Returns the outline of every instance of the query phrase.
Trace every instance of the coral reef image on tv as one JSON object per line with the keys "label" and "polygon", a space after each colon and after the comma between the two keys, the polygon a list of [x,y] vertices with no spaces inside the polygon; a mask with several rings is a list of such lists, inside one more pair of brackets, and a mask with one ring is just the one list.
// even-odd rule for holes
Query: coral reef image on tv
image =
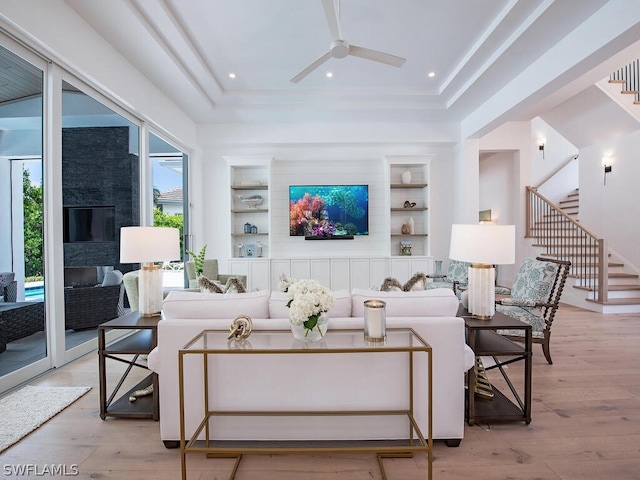
{"label": "coral reef image on tv", "polygon": [[349,235],[368,235],[368,185],[306,185],[306,186],[289,186],[289,202],[290,236],[323,237],[329,237]]}

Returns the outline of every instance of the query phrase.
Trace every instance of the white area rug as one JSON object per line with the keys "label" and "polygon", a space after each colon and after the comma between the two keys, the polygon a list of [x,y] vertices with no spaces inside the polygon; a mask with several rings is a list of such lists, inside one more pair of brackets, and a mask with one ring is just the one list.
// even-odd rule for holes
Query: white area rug
{"label": "white area rug", "polygon": [[92,387],[58,387],[36,386],[26,386],[0,400],[0,453],[17,442],[88,392]]}

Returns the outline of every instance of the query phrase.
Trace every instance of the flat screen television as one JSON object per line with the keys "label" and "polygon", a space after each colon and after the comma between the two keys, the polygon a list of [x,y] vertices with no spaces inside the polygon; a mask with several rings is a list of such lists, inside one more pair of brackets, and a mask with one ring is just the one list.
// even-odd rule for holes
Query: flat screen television
{"label": "flat screen television", "polygon": [[112,242],[116,240],[115,216],[115,206],[75,206],[71,207],[64,207],[64,243],[85,242]]}
{"label": "flat screen television", "polygon": [[289,202],[290,236],[321,237],[334,237],[368,235],[368,204],[368,185],[295,185],[289,187]]}

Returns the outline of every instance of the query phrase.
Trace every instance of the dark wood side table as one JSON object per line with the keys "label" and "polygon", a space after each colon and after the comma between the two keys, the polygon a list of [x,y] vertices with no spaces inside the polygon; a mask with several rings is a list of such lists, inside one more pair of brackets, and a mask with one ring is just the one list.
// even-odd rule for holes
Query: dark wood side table
{"label": "dark wood side table", "polygon": [[[134,367],[147,369],[146,365],[138,362],[140,355],[148,354],[157,344],[157,324],[161,317],[143,317],[136,311],[106,322],[98,326],[99,383],[100,391],[100,416],[103,420],[107,417],[151,418],[157,421],[159,417],[159,399],[157,374],[152,372],[140,382],[116,399],[119,392],[125,380]],[[106,377],[106,359],[122,362],[128,365],[122,376],[109,395],[107,392],[108,388]],[[106,332],[113,329],[136,330],[133,334],[106,345]],[[145,388],[153,383],[153,394],[146,396],[140,397],[134,402],[129,402],[129,396],[133,391]]]}
{"label": "dark wood side table", "polygon": [[[462,306],[458,312],[458,316],[464,317],[466,329],[467,343],[477,356],[489,356],[494,358],[496,364],[485,368],[487,370],[498,368],[513,395],[513,401],[492,385],[493,398],[484,398],[474,394],[476,382],[476,373],[474,368],[470,369],[467,375],[467,394],[465,404],[465,415],[469,425],[473,425],[478,422],[505,421],[523,421],[528,425],[531,421],[532,337],[532,329],[530,325],[498,312],[489,320],[476,319],[470,316]],[[506,373],[504,366],[522,361],[524,369],[523,392],[522,397],[518,392]],[[497,333],[500,329],[516,329],[525,331],[524,344],[514,342]]]}

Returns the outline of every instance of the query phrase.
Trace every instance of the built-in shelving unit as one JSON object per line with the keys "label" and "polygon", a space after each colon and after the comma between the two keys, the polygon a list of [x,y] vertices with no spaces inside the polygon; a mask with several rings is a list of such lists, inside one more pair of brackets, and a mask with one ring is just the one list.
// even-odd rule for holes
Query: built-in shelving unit
{"label": "built-in shelving unit", "polygon": [[[389,185],[390,193],[389,197],[390,209],[390,256],[396,256],[401,254],[401,242],[411,242],[411,255],[425,256],[429,254],[428,232],[429,228],[429,209],[428,180],[429,158],[413,158],[399,157],[389,159]],[[408,226],[413,222],[413,230],[403,233],[403,226]]]}
{"label": "built-in shelving unit", "polygon": [[[269,162],[261,157],[257,159],[246,158],[229,160],[229,166],[231,199],[230,217],[232,258],[255,258],[268,256],[269,242]],[[262,202],[253,206],[242,199],[252,197],[261,198]]]}

